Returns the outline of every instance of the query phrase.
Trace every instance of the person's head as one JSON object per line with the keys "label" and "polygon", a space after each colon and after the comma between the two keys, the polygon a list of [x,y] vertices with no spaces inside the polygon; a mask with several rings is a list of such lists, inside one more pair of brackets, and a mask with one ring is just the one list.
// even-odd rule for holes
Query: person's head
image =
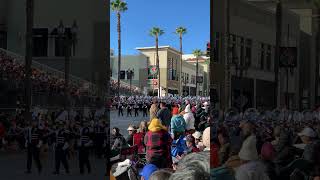
{"label": "person's head", "polygon": [[133,125],[130,125],[127,130],[129,135],[133,135],[134,134],[136,129],[135,128]]}
{"label": "person's head", "polygon": [[274,129],[273,135],[275,138],[280,137],[281,131],[281,127],[280,126],[276,126]]}
{"label": "person's head", "polygon": [[169,180],[171,175],[173,174],[173,170],[169,169],[160,169],[162,170],[158,170],[154,172],[153,172],[149,179],[150,180]]}
{"label": "person's head", "polygon": [[228,143],[228,139],[229,139],[227,134],[224,132],[219,132],[218,135],[218,140],[220,144],[220,145],[224,145],[224,144]]}
{"label": "person's head", "polygon": [[141,179],[142,180],[149,180],[151,175],[152,175],[152,173],[158,170],[158,167],[153,164],[149,164],[145,165],[140,173]]}
{"label": "person's head", "polygon": [[314,137],[315,139],[317,135],[314,130],[308,127],[307,127],[305,128],[304,128],[302,132],[298,133],[298,135],[299,135],[301,139],[304,144],[308,144],[313,141]]}
{"label": "person's head", "polygon": [[210,165],[209,160],[210,162],[210,157],[209,153],[204,152],[200,152],[198,153],[192,153],[187,155],[179,161],[179,163],[177,167],[177,170],[170,176],[170,180],[175,180],[194,179],[209,179],[210,177]]}
{"label": "person's head", "polygon": [[165,108],[166,107],[166,103],[165,102],[161,102],[160,104],[160,108]]}
{"label": "person's head", "polygon": [[253,134],[254,130],[254,124],[250,121],[241,121],[239,127],[241,128],[243,135],[245,138]]}
{"label": "person's head", "polygon": [[112,129],[112,135],[116,135],[120,134],[120,132],[119,128],[115,127]]}
{"label": "person's head", "polygon": [[32,127],[35,128],[38,126],[38,122],[34,120],[33,120],[31,124]]}
{"label": "person's head", "polygon": [[140,125],[139,126],[139,132],[145,132],[143,133],[147,132],[147,127],[148,125],[146,121],[141,121]]}
{"label": "person's head", "polygon": [[163,125],[159,119],[155,118],[153,119],[152,119],[148,127],[148,130],[152,132],[157,132],[162,130],[166,130],[167,132],[167,128]]}
{"label": "person's head", "polygon": [[261,156],[262,160],[272,161],[273,160],[275,155],[275,151],[272,144],[269,142],[265,142],[267,143],[264,143],[261,149]]}
{"label": "person's head", "polygon": [[196,146],[195,142],[195,138],[191,135],[188,135],[186,138],[186,144],[188,148],[191,148]]}
{"label": "person's head", "polygon": [[179,108],[178,107],[174,107],[172,110],[172,115],[175,115],[173,116],[178,115],[179,115]]}

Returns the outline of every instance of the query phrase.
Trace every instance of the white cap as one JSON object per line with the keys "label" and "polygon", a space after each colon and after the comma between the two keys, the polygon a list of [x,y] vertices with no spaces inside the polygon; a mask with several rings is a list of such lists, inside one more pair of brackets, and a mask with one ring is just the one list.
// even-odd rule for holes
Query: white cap
{"label": "white cap", "polygon": [[191,135],[196,139],[200,139],[201,135],[202,136],[201,132],[197,131]]}
{"label": "white cap", "polygon": [[203,103],[204,106],[208,106],[209,104],[207,101]]}
{"label": "white cap", "polygon": [[136,130],[135,129],[135,128],[131,126],[129,126],[127,130],[130,131]]}
{"label": "white cap", "polygon": [[297,134],[300,136],[304,136],[311,137],[313,138],[316,137],[316,134],[314,130],[308,127],[307,127],[303,129],[304,130]]}

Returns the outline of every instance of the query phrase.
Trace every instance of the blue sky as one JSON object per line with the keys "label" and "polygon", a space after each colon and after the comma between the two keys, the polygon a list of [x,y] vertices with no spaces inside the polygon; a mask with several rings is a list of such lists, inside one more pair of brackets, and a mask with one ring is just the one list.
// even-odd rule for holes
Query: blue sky
{"label": "blue sky", "polygon": [[[134,48],[138,47],[155,46],[155,39],[149,35],[150,29],[155,26],[159,27],[165,31],[164,35],[160,36],[159,41],[159,46],[167,45],[171,46],[179,50],[179,38],[174,32],[177,26],[182,26],[186,27],[188,32],[183,38],[183,50],[185,54],[191,53],[195,49],[200,49],[204,51],[206,48],[206,44],[210,39],[210,0],[198,0],[200,1],[192,0],[126,0],[128,6],[128,10],[122,14],[121,20],[122,30],[121,37],[122,35],[122,55],[131,55],[140,53]],[[115,52],[115,56],[117,53],[117,20],[115,12],[111,12],[110,21],[110,46]]]}

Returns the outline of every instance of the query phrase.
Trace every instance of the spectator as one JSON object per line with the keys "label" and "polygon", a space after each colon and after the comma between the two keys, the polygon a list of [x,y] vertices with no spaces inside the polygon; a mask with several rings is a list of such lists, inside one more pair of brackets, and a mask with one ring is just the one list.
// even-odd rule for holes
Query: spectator
{"label": "spectator", "polygon": [[198,152],[200,151],[196,146],[195,142],[195,138],[191,135],[188,135],[186,138],[186,145],[188,149],[188,153]]}
{"label": "spectator", "polygon": [[202,143],[200,145],[201,139],[201,135],[202,137],[201,132],[197,131],[191,135],[195,138],[195,143],[197,148],[200,149],[200,147]]}
{"label": "spectator", "polygon": [[261,158],[262,162],[266,168],[266,172],[268,175],[270,180],[277,180],[278,178],[277,174],[279,174],[276,171],[276,167],[273,161],[273,160],[275,156],[275,152],[273,147],[271,143],[267,142],[263,144],[261,151]]}
{"label": "spectator", "polygon": [[191,104],[187,105],[184,111],[186,113],[183,116],[184,119],[186,123],[186,133],[189,134],[193,134],[195,132],[195,128],[194,125],[195,119],[193,113],[191,111],[190,105]]}
{"label": "spectator", "polygon": [[150,108],[150,120],[151,120],[155,118],[157,118],[158,107],[157,100],[155,99],[153,99],[153,103]]}
{"label": "spectator", "polygon": [[202,152],[198,152],[200,153],[192,153],[187,155],[182,159],[180,160],[176,171],[171,175],[170,180],[174,180],[195,179],[210,179],[210,168],[209,161],[210,157],[208,153]]}
{"label": "spectator", "polygon": [[160,104],[160,109],[157,113],[157,117],[161,122],[162,124],[168,128],[169,128],[170,124],[171,116],[170,110],[166,107],[166,103],[162,102]]}
{"label": "spectator", "polygon": [[320,143],[319,142],[318,140],[315,140],[316,136],[317,136],[315,131],[312,129],[308,127],[305,127],[302,132],[298,133],[303,143],[304,144],[306,145],[303,153],[302,158],[312,163],[313,163],[315,158],[314,155],[316,153],[314,153],[316,145]]}
{"label": "spectator", "polygon": [[230,144],[228,135],[224,132],[220,132],[219,134],[218,132],[218,139],[220,146],[218,154],[219,154],[219,164],[222,165],[228,160],[230,153]]}
{"label": "spectator", "polygon": [[161,123],[159,119],[153,119],[150,124],[148,128],[149,131],[146,134],[144,139],[144,143],[146,146],[147,151],[146,152],[146,158],[148,163],[155,164],[157,167],[162,168],[170,167],[172,163],[171,162],[171,158],[170,149],[172,141],[172,140],[169,133],[168,134],[167,128],[163,125]]}
{"label": "spectator", "polygon": [[257,140],[256,142],[256,136],[252,134],[252,135],[248,136],[243,143],[241,149],[239,153],[239,157],[241,161],[241,165],[236,171],[236,172],[235,176],[236,180],[269,180],[269,178],[267,174],[266,175],[266,170],[263,164],[259,161],[258,160],[258,155],[256,147]]}
{"label": "spectator", "polygon": [[127,144],[125,139],[121,133],[120,135],[120,131],[119,128],[115,127],[112,129],[111,142],[110,144],[112,145],[111,147],[111,151],[112,149],[114,153],[116,153],[115,155],[119,154],[122,148],[127,147]]}
{"label": "spectator", "polygon": [[158,167],[156,165],[152,164],[148,164],[144,166],[140,174],[141,178],[141,180],[151,180],[150,177],[152,174],[158,170]]}
{"label": "spectator", "polygon": [[169,180],[171,175],[173,174],[173,170],[171,169],[166,169],[168,168],[164,169],[163,169],[156,171],[153,173],[152,174],[149,179],[150,180]]}
{"label": "spectator", "polygon": [[179,138],[182,134],[183,136],[186,128],[186,123],[184,119],[179,113],[179,112],[178,108],[173,108],[173,113],[172,111],[173,116],[171,120],[171,134],[175,140]]}
{"label": "spectator", "polygon": [[133,140],[134,135],[136,132],[136,128],[132,125],[130,125],[127,130],[128,132],[128,136],[126,140],[128,145],[129,144],[131,146],[133,146],[133,142],[134,138]]}
{"label": "spectator", "polygon": [[134,145],[137,145],[138,147],[138,153],[144,153],[145,151],[145,146],[143,140],[145,135],[147,131],[146,123],[147,124],[145,121],[142,121],[140,124],[139,128],[139,132],[134,134],[133,137]]}

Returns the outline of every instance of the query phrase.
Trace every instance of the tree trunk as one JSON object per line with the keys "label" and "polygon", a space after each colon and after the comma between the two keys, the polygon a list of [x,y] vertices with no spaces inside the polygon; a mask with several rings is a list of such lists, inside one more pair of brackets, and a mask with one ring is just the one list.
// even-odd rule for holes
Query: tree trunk
{"label": "tree trunk", "polygon": [[[319,84],[319,57],[320,43],[319,45],[320,37],[320,21],[318,18],[317,22],[317,26],[318,26],[317,30],[316,39],[316,43],[315,45],[316,49],[315,53],[316,51],[316,66],[315,73],[316,71],[315,82],[315,105],[318,105],[319,103],[319,97],[318,99],[319,93],[318,94]],[[319,15],[320,11],[320,7],[319,8],[318,7],[316,11],[317,13],[315,14]]]}
{"label": "tree trunk", "polygon": [[117,94],[119,99],[120,97],[120,79],[121,63],[121,16],[119,12],[117,14],[117,20],[118,20],[117,24],[118,40],[118,81],[117,83],[118,87],[118,91]]}
{"label": "tree trunk", "polygon": [[32,90],[31,83],[31,70],[33,47],[32,31],[33,31],[34,4],[34,0],[27,0],[26,5],[26,32],[26,43],[25,62],[25,121],[31,121],[31,112],[30,112],[32,104],[31,103]]}
{"label": "tree trunk", "polygon": [[158,71],[158,97],[162,96],[160,94],[160,87],[161,89],[160,80],[160,66],[159,62],[158,47],[158,36],[156,36],[156,63]]}
{"label": "tree trunk", "polygon": [[179,78],[180,82],[179,80],[180,84],[180,87],[181,85],[180,90],[180,95],[182,96],[183,95],[183,91],[182,76],[182,71],[183,73],[182,68],[182,62],[183,62],[182,58],[183,54],[182,49],[182,36],[180,33],[180,53],[181,57],[180,66],[180,80]]}
{"label": "tree trunk", "polygon": [[274,98],[274,108],[277,108],[279,103],[278,100],[279,78],[279,69],[280,51],[281,42],[282,30],[282,4],[281,0],[277,3],[276,14],[276,45],[275,49],[274,66],[275,79]]}
{"label": "tree trunk", "polygon": [[70,41],[69,37],[65,36],[64,44],[65,50],[65,106],[68,113],[68,121],[69,119],[69,107],[70,103],[69,94],[69,82],[70,66],[70,48]]}
{"label": "tree trunk", "polygon": [[198,63],[199,65],[198,61],[198,57],[197,56],[196,63],[196,91],[195,95],[197,96],[198,92],[197,94],[198,88],[198,80],[197,82],[198,78]]}

